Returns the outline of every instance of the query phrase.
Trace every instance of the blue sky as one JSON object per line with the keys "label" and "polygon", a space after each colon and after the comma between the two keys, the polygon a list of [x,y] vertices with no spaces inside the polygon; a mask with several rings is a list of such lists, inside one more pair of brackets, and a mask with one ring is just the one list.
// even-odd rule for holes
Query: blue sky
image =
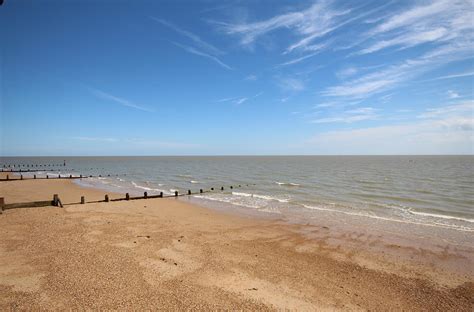
{"label": "blue sky", "polygon": [[1,63],[0,80],[0,155],[192,155],[271,154],[472,154],[474,150],[474,6],[472,1],[187,1],[6,1],[0,8]]}

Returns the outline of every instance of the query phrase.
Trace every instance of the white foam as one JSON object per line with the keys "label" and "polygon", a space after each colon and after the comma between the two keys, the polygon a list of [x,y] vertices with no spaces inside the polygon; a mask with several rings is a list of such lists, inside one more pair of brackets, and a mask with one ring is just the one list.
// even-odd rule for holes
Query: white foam
{"label": "white foam", "polygon": [[372,214],[360,213],[355,213],[334,209],[319,207],[312,206],[303,204],[302,206],[308,209],[324,211],[329,211],[331,212],[340,213],[353,216],[364,217],[386,221],[411,224],[434,227],[439,227],[469,232],[474,232],[474,229],[463,226],[453,225],[449,224],[431,223],[427,223],[408,220],[404,220],[384,217]]}
{"label": "white foam", "polygon": [[276,181],[275,183],[279,185],[286,186],[299,186],[301,185],[297,183],[287,182],[280,182]]}
{"label": "white foam", "polygon": [[192,180],[188,182],[192,184],[197,184],[201,182],[193,180]]}
{"label": "white foam", "polygon": [[232,195],[239,196],[248,197],[261,198],[259,199],[272,200],[277,201],[281,203],[288,203],[289,201],[290,200],[278,198],[266,195],[254,194],[245,193],[241,192],[232,192]]}
{"label": "white foam", "polygon": [[418,215],[431,217],[435,218],[439,218],[453,220],[463,221],[467,222],[474,223],[474,219],[463,218],[459,217],[446,215],[430,213],[420,212],[410,210],[408,211],[412,214]]}

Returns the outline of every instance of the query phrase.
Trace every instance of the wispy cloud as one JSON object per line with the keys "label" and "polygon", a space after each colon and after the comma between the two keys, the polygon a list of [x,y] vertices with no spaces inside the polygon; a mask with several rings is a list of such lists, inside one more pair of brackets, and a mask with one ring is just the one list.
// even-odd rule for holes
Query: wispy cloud
{"label": "wispy cloud", "polygon": [[423,114],[424,118],[413,122],[391,125],[338,130],[323,132],[317,134],[305,142],[306,146],[315,145],[320,153],[331,154],[367,154],[370,150],[370,154],[472,154],[474,150],[474,102],[442,107],[430,110]]}
{"label": "wispy cloud", "polygon": [[376,26],[363,36],[371,42],[368,47],[362,49],[356,54],[362,54],[373,53],[386,48],[397,46],[403,48],[413,47],[422,44],[433,42],[438,43],[449,42],[453,42],[461,38],[472,37],[472,32],[474,28],[472,21],[472,11],[473,7],[472,2],[461,0],[435,0],[422,3],[389,16],[383,19]]}
{"label": "wispy cloud", "polygon": [[230,102],[235,104],[238,105],[242,104],[247,101],[258,97],[264,93],[262,92],[260,92],[252,96],[237,97],[233,97],[225,98],[217,100],[217,102]]}
{"label": "wispy cloud", "polygon": [[448,90],[447,92],[447,96],[451,99],[455,99],[460,97],[460,96],[457,92],[452,90]]}
{"label": "wispy cloud", "polygon": [[318,52],[314,52],[300,57],[277,65],[278,66],[283,66],[292,65],[301,62],[318,54],[320,53]]}
{"label": "wispy cloud", "polygon": [[343,97],[364,98],[376,94],[394,87],[402,82],[417,76],[427,71],[451,62],[464,59],[471,57],[473,46],[472,42],[468,40],[461,40],[456,42],[438,47],[427,52],[421,56],[416,58],[406,60],[398,64],[392,65],[382,69],[371,72],[338,85],[327,88],[322,93],[323,95],[337,97]]}
{"label": "wispy cloud", "polygon": [[295,78],[287,77],[281,77],[279,78],[278,79],[278,84],[283,90],[290,91],[301,91],[305,89],[305,84],[303,80]]}
{"label": "wispy cloud", "polygon": [[256,75],[252,74],[249,75],[244,78],[244,80],[251,81],[256,81],[258,78]]}
{"label": "wispy cloud", "polygon": [[363,107],[344,111],[338,115],[334,116],[315,119],[310,122],[314,123],[350,123],[369,120],[373,120],[377,118],[376,109],[369,107]]}
{"label": "wispy cloud", "polygon": [[448,75],[437,77],[429,80],[438,80],[447,79],[460,78],[465,77],[474,76],[474,71],[470,71],[472,72],[467,72],[455,74]]}
{"label": "wispy cloud", "polygon": [[150,109],[136,104],[126,99],[119,97],[113,95],[95,88],[88,87],[88,88],[92,94],[101,99],[107,100],[123,106],[128,107],[147,112],[154,112],[154,111]]}
{"label": "wispy cloud", "polygon": [[119,140],[115,138],[97,137],[89,137],[80,136],[76,137],[73,137],[70,139],[82,141],[97,142],[118,142]]}
{"label": "wispy cloud", "polygon": [[196,44],[203,49],[209,52],[209,54],[216,55],[221,55],[225,53],[213,45],[203,40],[197,35],[189,31],[180,28],[170,22],[166,21],[166,20],[154,17],[149,17],[153,20],[165,26],[186,37],[190,39]]}
{"label": "wispy cloud", "polygon": [[290,12],[275,16],[265,20],[255,22],[234,24],[222,22],[215,22],[228,34],[239,35],[242,37],[241,42],[242,45],[251,45],[257,38],[275,30],[283,28],[290,29],[299,35],[305,37],[301,41],[288,47],[287,52],[302,47],[309,47],[314,40],[330,32],[337,28],[336,24],[339,19],[350,12],[350,10],[337,10],[332,7],[332,1],[323,0],[315,3],[308,8],[303,10]]}
{"label": "wispy cloud", "polygon": [[193,47],[180,44],[176,42],[173,42],[173,44],[181,48],[189,53],[204,57],[209,59],[213,61],[222,67],[228,70],[233,70],[233,68],[223,62],[218,58],[217,57],[198,50]]}

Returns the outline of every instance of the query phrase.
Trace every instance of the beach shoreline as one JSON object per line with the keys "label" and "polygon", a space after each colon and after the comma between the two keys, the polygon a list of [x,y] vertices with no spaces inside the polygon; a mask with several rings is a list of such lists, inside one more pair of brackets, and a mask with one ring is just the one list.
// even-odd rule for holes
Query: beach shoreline
{"label": "beach shoreline", "polygon": [[[170,198],[68,205],[64,208],[50,207],[6,210],[0,217],[0,294],[1,308],[103,308],[151,307],[174,308],[242,308],[256,310],[283,308],[306,310],[322,309],[377,310],[390,308],[411,310],[434,309],[466,311],[472,310],[474,293],[473,250],[440,243],[437,249],[425,249],[392,242],[368,232],[364,235],[351,229],[335,228],[324,219],[318,224],[290,224],[287,220],[256,218],[218,211],[200,206],[186,198],[178,199]],[[77,203],[83,194],[87,201],[104,199],[104,190],[81,187],[69,180],[50,179],[7,182],[0,183],[0,197],[5,197],[6,203],[48,199],[58,193],[64,204]],[[109,193],[111,199],[124,195]],[[97,282],[97,275],[106,280]]]}

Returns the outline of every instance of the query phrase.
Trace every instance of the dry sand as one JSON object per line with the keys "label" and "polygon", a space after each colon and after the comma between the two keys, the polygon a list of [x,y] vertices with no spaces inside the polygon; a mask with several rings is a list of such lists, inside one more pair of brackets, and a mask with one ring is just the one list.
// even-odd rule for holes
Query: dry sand
{"label": "dry sand", "polygon": [[[365,250],[330,244],[330,236],[326,227],[289,225],[275,220],[258,220],[221,213],[174,199],[139,200],[54,207],[13,209],[5,211],[0,217],[0,310],[61,309],[174,309],[230,309],[263,310],[288,309],[303,310],[407,310],[474,311],[474,284],[472,275],[447,270],[437,262],[463,260],[461,255],[441,253],[418,253],[418,259],[425,259],[426,266],[404,262]],[[75,203],[84,194],[88,200],[104,199],[104,191],[81,188],[68,180],[32,180],[12,182],[0,182],[0,197],[5,197],[7,203],[49,199],[57,192],[64,203]],[[353,246],[355,238],[346,232],[348,246]],[[387,250],[398,247],[387,245]]]}

